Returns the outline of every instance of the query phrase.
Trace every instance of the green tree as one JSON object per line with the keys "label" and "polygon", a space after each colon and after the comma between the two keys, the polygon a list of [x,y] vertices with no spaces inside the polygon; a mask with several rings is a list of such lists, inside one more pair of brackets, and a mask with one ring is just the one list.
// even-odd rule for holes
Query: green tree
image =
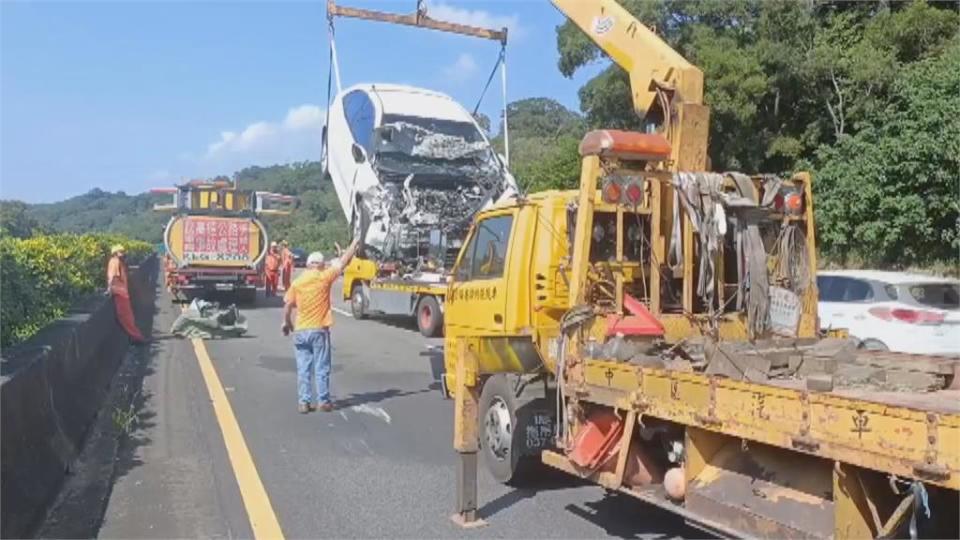
{"label": "green tree", "polygon": [[[952,76],[960,71],[953,49],[960,24],[957,2],[872,2],[769,0],[623,0],[624,7],[704,72],[704,102],[711,108],[710,155],[713,169],[779,173],[805,167],[815,171],[820,248],[833,257],[853,256],[879,264],[904,264],[957,257],[957,157],[955,122],[959,94]],[[640,123],[633,110],[627,74],[613,64],[580,88],[581,107],[590,127],[638,128]],[[560,72],[567,76],[605,56],[573,23],[567,22],[556,29]]]}
{"label": "green tree", "polygon": [[844,135],[836,145],[822,147],[818,156],[821,165],[815,185],[821,246],[830,254],[841,259],[852,256],[872,264],[907,264],[954,260],[960,248],[958,181],[960,166],[960,40],[955,40],[954,45],[944,54],[913,63],[892,80],[890,100],[883,109],[874,111],[861,121],[861,127],[855,135]]}
{"label": "green tree", "polygon": [[[642,22],[655,29],[664,40],[704,72],[705,88],[704,102],[711,107],[710,156],[715,170],[737,168],[752,171],[777,172],[792,169],[799,159],[813,159],[820,145],[834,143],[840,135],[854,133],[858,122],[867,112],[884,106],[888,83],[904,64],[939,52],[960,25],[955,5],[948,10],[922,2],[797,2],[793,0],[706,0],[695,2],[680,0],[628,0],[620,3]],[[635,129],[641,125],[633,111],[627,74],[618,66],[612,64],[580,90],[581,107],[590,126]],[[557,28],[560,72],[570,77],[580,68],[605,56],[571,21]]]}
{"label": "green tree", "polygon": [[[508,104],[511,153],[510,169],[523,189],[529,192],[551,189],[568,189],[576,186],[579,176],[579,155],[577,151],[578,144],[585,131],[585,122],[581,116],[549,98],[530,98]],[[503,145],[503,131],[492,143],[500,150]]]}
{"label": "green tree", "polygon": [[38,223],[29,213],[29,208],[27,204],[19,201],[0,201],[0,235],[6,235],[18,238],[26,238],[32,235],[41,228]]}

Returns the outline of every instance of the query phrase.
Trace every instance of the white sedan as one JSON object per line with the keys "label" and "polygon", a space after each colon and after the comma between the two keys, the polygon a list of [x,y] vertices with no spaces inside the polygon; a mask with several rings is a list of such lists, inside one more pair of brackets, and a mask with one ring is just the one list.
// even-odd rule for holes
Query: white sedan
{"label": "white sedan", "polygon": [[378,83],[356,85],[344,90],[335,97],[329,109],[325,138],[328,150],[325,165],[346,217],[356,232],[363,234],[366,255],[379,259],[412,263],[431,253],[439,257],[439,267],[452,262],[474,214],[502,198],[514,195],[517,191],[516,182],[471,114],[449,96],[426,89]]}
{"label": "white sedan", "polygon": [[878,271],[843,270],[819,272],[817,278],[819,297],[818,311],[821,328],[847,328],[851,336],[861,340],[863,348],[920,354],[945,355],[960,355],[960,281],[918,274]]}

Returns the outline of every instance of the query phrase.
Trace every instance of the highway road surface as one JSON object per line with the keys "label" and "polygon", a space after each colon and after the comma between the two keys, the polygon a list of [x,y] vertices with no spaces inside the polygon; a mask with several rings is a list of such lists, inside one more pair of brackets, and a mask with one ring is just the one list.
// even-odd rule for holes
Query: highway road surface
{"label": "highway road surface", "polygon": [[487,523],[486,527],[464,531],[450,521],[455,499],[455,454],[452,448],[452,401],[441,399],[436,374],[440,364],[441,339],[426,340],[404,321],[353,320],[344,304],[337,300],[333,336],[332,392],[339,408],[331,413],[296,413],[296,375],[291,340],[280,335],[280,299],[263,300],[247,311],[249,334],[246,338],[195,343],[166,335],[180,309],[164,293],[157,301],[153,346],[147,362],[137,417],[130,437],[121,445],[112,489],[98,530],[101,538],[271,537],[302,538],[594,538],[598,537],[655,538],[703,536],[672,515],[629,498],[563,477],[543,479],[536,490],[508,488],[495,483],[480,469],[480,513]]}

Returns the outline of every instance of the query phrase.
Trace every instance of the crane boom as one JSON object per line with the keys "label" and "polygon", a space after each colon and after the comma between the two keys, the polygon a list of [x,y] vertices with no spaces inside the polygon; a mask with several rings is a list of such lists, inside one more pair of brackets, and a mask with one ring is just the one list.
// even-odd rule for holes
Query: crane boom
{"label": "crane boom", "polygon": [[703,91],[703,72],[688,61],[646,26],[641,23],[614,0],[598,0],[594,2],[585,2],[578,0],[552,0],[554,5],[586,34],[608,55],[629,74],[630,78],[634,108],[642,118],[655,100],[655,83],[674,88],[686,103],[702,103]]}
{"label": "crane boom", "polygon": [[[652,120],[655,111],[660,113],[659,127],[672,145],[672,170],[705,170],[709,113],[709,109],[703,105],[703,73],[614,0],[598,0],[587,2],[580,0],[551,0],[555,7],[574,23],[614,61],[629,74],[633,107],[640,117]],[[666,111],[658,97],[658,93],[667,99]]]}

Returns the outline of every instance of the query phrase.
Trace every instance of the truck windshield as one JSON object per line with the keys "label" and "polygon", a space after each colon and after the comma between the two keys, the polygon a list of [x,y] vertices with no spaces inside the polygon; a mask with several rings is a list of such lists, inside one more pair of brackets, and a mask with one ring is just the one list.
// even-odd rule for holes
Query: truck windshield
{"label": "truck windshield", "polygon": [[377,130],[373,141],[377,169],[389,180],[400,181],[410,174],[417,176],[415,181],[444,180],[458,179],[474,181],[484,177],[498,177],[500,170],[499,164],[490,146],[473,123],[389,114],[383,117],[382,125]]}

